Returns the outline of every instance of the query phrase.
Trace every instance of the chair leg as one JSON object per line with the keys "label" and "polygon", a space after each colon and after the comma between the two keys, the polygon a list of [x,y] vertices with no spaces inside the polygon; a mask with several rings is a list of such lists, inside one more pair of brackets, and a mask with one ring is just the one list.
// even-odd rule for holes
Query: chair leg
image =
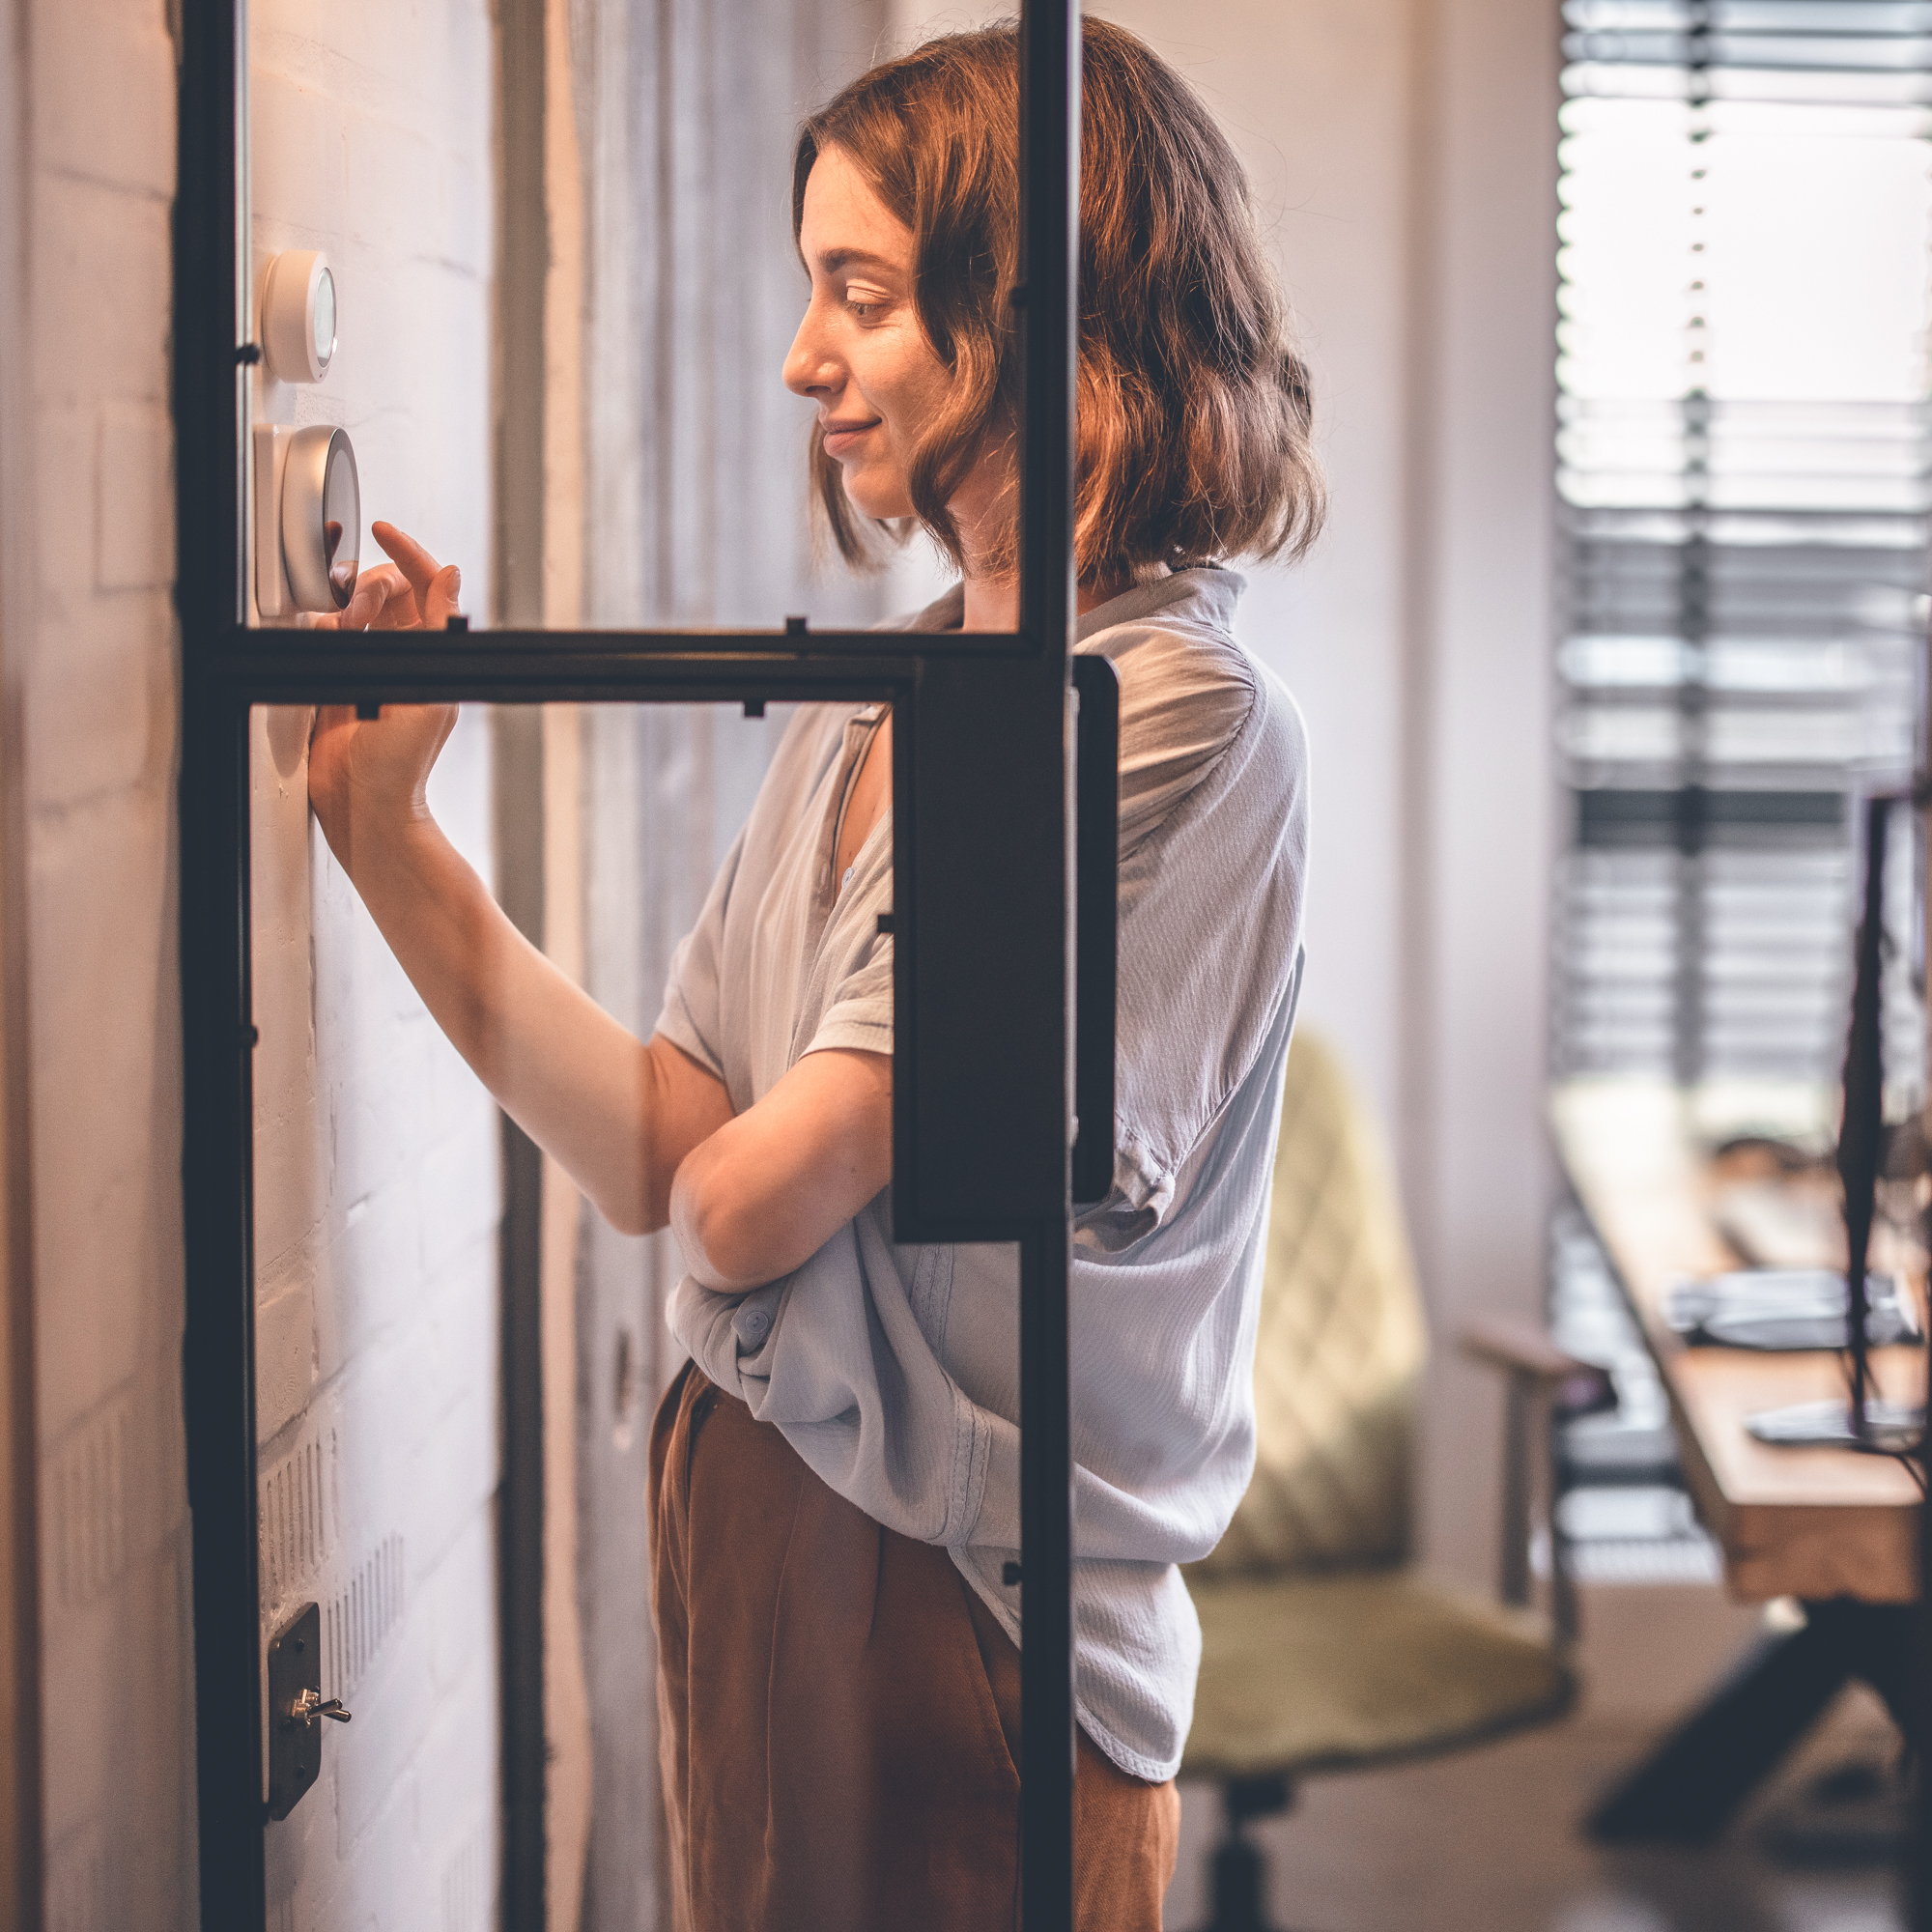
{"label": "chair leg", "polygon": [[1246,1838],[1243,1828],[1250,1819],[1286,1812],[1293,1804],[1293,1787],[1286,1777],[1264,1776],[1228,1779],[1223,1785],[1223,1806],[1226,1831],[1211,1861],[1213,1917],[1201,1932],[1273,1932],[1266,1915],[1266,1866],[1261,1850]]}

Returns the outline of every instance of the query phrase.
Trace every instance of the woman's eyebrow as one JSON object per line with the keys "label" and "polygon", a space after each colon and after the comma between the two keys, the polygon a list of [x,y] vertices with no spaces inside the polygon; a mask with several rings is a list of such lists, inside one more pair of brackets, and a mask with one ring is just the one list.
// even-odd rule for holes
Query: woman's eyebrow
{"label": "woman's eyebrow", "polygon": [[827,273],[836,273],[856,266],[869,267],[893,273],[902,272],[901,266],[876,254],[854,248],[836,248],[825,251],[819,258],[820,266]]}

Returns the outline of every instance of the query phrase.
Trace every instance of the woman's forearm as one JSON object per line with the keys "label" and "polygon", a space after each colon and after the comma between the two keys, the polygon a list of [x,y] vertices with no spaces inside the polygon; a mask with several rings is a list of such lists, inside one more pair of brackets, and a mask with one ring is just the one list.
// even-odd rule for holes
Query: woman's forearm
{"label": "woman's forearm", "polygon": [[351,876],[370,913],[436,1021],[508,1114],[571,1174],[601,1212],[622,1232],[645,1233],[667,1225],[672,1178],[685,1154],[732,1117],[723,1083],[663,1038],[641,1041],[604,1011],[519,932],[432,817],[411,816],[377,838],[358,840]]}
{"label": "woman's forearm", "polygon": [[796,1269],[877,1195],[890,1179],[892,1168],[892,1060],[886,1053],[835,1049],[805,1054],[757,1102],[696,1144],[678,1170],[670,1203],[671,1224],[688,1268],[705,1287],[734,1293],[760,1285]]}

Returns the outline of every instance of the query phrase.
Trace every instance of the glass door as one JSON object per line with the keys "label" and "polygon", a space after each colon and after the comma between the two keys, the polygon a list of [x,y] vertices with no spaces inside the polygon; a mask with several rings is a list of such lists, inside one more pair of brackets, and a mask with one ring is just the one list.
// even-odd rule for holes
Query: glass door
{"label": "glass door", "polygon": [[[1102,1193],[1111,1175],[1115,749],[1112,670],[1094,659],[1071,667],[1070,455],[1076,10],[1032,5],[1021,29],[1024,382],[1020,625],[1014,633],[838,629],[773,611],[768,629],[585,629],[624,598],[546,627],[505,486],[493,540],[505,617],[395,630],[322,630],[287,620],[343,598],[373,562],[367,521],[412,452],[385,448],[381,383],[368,384],[366,424],[337,421],[313,387],[349,342],[352,265],[386,302],[407,280],[429,301],[447,264],[383,265],[365,228],[323,248],[327,185],[275,183],[282,209],[249,193],[251,39],[243,7],[185,0],[176,336],[185,681],[182,864],[188,1327],[185,1355],[194,1547],[203,1923],[252,1927],[311,1922],[323,1866],[359,1846],[331,1900],[412,1868],[399,1766],[469,1795],[443,1811],[427,1907],[451,1923],[543,1924],[546,1890],[597,1867],[545,1840],[568,1795],[547,1758],[544,1656],[560,1634],[558,1496],[543,1405],[566,1404],[647,1462],[656,1302],[575,1296],[595,1345],[562,1356],[545,1323],[548,1280],[616,1281],[638,1266],[492,1108],[480,1076],[540,1138],[554,1125],[532,1042],[471,1025],[383,916],[354,802],[317,833],[308,795],[328,732],[378,756],[404,706],[467,706],[439,756],[425,805],[474,881],[475,945],[500,947],[506,973],[557,974],[602,995],[617,1059],[654,1023],[638,925],[690,915],[668,885],[614,897],[663,813],[634,793],[647,776],[680,811],[708,810],[715,851],[751,795],[663,753],[672,736],[748,779],[772,753],[780,705],[807,707],[846,735],[891,718],[890,837],[871,937],[890,997],[891,1175],[874,1218],[887,1248],[1010,1243],[1018,1337],[1018,1544],[973,1552],[1026,1618],[1015,1758],[1024,1923],[1071,1922],[1072,1723],[1066,1284],[1071,1201]],[[705,1283],[670,1292],[729,1320],[728,1361],[756,1363],[765,1290],[706,1301]],[[329,129],[316,144],[381,199],[380,128]],[[794,1446],[822,1419],[771,1398]],[[275,92],[276,113],[313,113],[317,87]],[[620,1567],[591,1592],[600,1605],[642,1579]],[[504,9],[505,46],[520,21],[542,36],[543,10]],[[818,1735],[792,1741],[812,1763],[838,1751]],[[497,267],[513,303],[518,253],[505,242]],[[457,398],[444,428],[475,440]]]}

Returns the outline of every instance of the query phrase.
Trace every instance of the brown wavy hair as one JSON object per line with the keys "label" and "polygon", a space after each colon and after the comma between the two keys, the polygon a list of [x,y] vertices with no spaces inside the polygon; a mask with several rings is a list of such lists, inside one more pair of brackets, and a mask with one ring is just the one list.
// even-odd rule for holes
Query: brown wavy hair
{"label": "brown wavy hair", "polygon": [[[1142,579],[1171,567],[1238,555],[1299,555],[1316,537],[1324,513],[1324,489],[1312,447],[1310,379],[1291,336],[1283,298],[1257,234],[1244,170],[1203,103],[1177,72],[1126,29],[1091,17],[1083,21],[1079,297],[1077,339],[1075,557],[1080,579]],[[794,240],[800,235],[807,180],[821,150],[837,146],[914,237],[914,302],[927,340],[954,380],[908,457],[908,483],[918,521],[962,570],[961,536],[947,507],[990,435],[1013,435],[1020,375],[1010,296],[1018,279],[1018,27],[1006,23],[937,39],[861,76],[802,127],[791,183]],[[843,558],[860,569],[876,565],[875,525],[856,511],[815,425],[810,450],[814,503]],[[1005,538],[980,567],[1010,568],[1015,543],[1009,515]]]}

